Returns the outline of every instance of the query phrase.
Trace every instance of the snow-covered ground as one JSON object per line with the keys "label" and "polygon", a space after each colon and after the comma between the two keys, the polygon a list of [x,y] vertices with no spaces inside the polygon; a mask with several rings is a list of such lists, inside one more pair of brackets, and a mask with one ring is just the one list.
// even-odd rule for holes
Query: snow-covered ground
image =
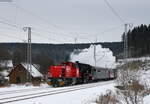
{"label": "snow-covered ground", "polygon": [[33,86],[30,84],[22,85],[18,85],[12,84],[9,86],[5,87],[1,87],[0,89],[0,93],[5,91],[9,91],[20,90],[27,89],[40,88],[47,88],[51,87],[46,84],[42,84],[39,86]]}
{"label": "snow-covered ground", "polygon": [[149,86],[150,88],[150,69],[146,71],[141,70],[137,73],[139,74],[141,83],[146,84],[148,88]]}
{"label": "snow-covered ground", "polygon": [[[141,83],[148,85],[146,86],[150,88],[150,68],[146,71],[139,71],[138,73],[140,76]],[[144,102],[144,104],[150,104],[150,95],[146,95],[148,96],[145,96],[143,100]]]}
{"label": "snow-covered ground", "polygon": [[[141,63],[141,67],[140,65],[139,69],[137,69],[137,73],[136,71],[138,78],[139,76],[139,80],[141,84],[146,85],[147,88],[150,88],[150,57],[140,57],[138,58],[129,58],[126,60],[128,63],[132,62],[130,63],[135,62],[140,62]],[[150,95],[146,95],[148,96],[145,96],[143,100],[143,104],[150,104]],[[123,60],[117,60],[121,63],[118,64],[123,65],[124,64],[124,60],[122,59]]]}
{"label": "snow-covered ground", "polygon": [[[54,95],[52,95],[36,98],[31,99],[27,100],[25,100],[9,103],[10,104],[85,104],[89,103],[88,104],[93,102],[97,97],[97,96],[103,94],[101,93],[105,93],[108,89],[110,90],[114,90],[114,81],[109,81],[111,82],[101,82],[99,83],[103,83],[99,86],[86,89],[79,90],[75,91],[68,92],[66,93],[62,93]],[[1,87],[0,92],[5,90],[6,91],[11,90],[15,90],[17,89],[18,91],[18,87],[14,86],[16,87],[2,88]],[[64,87],[60,88],[48,88],[52,90],[60,89],[64,89]],[[24,87],[23,85],[22,88],[20,87],[21,89],[24,88],[26,89],[25,85]],[[35,92],[41,92],[39,91],[41,90],[37,91]],[[14,95],[15,96],[16,96],[15,92]],[[1,99],[1,95],[0,97]]]}
{"label": "snow-covered ground", "polygon": [[145,97],[144,98],[144,104],[150,104],[150,95],[149,95]]}
{"label": "snow-covered ground", "polygon": [[[96,45],[96,50],[95,55],[96,53],[95,57],[96,55],[96,66],[100,67],[109,68],[115,68],[116,64],[115,62],[116,60],[115,56],[113,56],[113,54],[111,50],[107,48],[102,48],[102,46],[100,45]],[[79,50],[80,52],[78,54],[74,52],[71,54],[71,61],[76,62],[74,61],[78,61],[80,62],[89,64],[95,66],[94,55],[94,45],[92,45],[87,49]]]}
{"label": "snow-covered ground", "polygon": [[[7,104],[96,104],[94,103],[93,103],[99,95],[104,94],[109,90],[115,91],[115,81],[108,81],[111,83],[101,82],[99,83],[104,83],[99,86],[91,88],[78,90],[77,91],[73,91],[65,93],[55,94],[56,95],[51,95],[35,98],[15,102],[9,103]],[[42,86],[33,86],[17,85],[13,85],[9,87],[1,88],[0,87],[0,92],[7,91],[21,90],[26,89],[37,88],[41,88],[41,90],[33,91],[22,92],[21,94],[33,93],[37,93],[45,90],[45,91],[49,90],[53,91],[55,90],[69,88],[73,86],[66,87],[54,88],[53,88],[45,84],[40,85]],[[150,80],[149,76],[150,74],[150,70],[146,70],[148,71],[141,71],[140,73],[139,71],[141,80],[143,80],[147,81],[148,84]],[[150,95],[149,95],[145,97],[144,98],[144,104],[150,104]],[[13,96],[20,95],[20,93],[13,93],[15,94],[11,94],[11,98]],[[4,97],[8,97],[10,96],[9,94],[4,96],[3,97],[1,94],[0,99]]]}
{"label": "snow-covered ground", "polygon": [[[150,57],[141,57],[137,58],[128,58],[127,60],[128,62],[137,61],[143,61],[148,60],[146,61],[150,60]],[[123,62],[123,59],[119,59],[118,61]]]}
{"label": "snow-covered ground", "polygon": [[[150,67],[147,71],[141,70],[137,73],[139,74],[141,83],[146,84],[149,89],[150,87]],[[148,96],[145,96],[143,100],[144,102],[144,104],[150,104],[150,95],[146,95]]]}

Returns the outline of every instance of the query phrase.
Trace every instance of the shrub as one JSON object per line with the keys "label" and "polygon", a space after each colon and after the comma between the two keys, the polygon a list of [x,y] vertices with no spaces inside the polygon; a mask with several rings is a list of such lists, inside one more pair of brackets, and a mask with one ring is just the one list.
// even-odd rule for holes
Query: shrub
{"label": "shrub", "polygon": [[112,91],[108,91],[104,96],[103,94],[99,96],[97,100],[94,102],[97,104],[119,104],[119,99],[118,101],[117,96],[112,93]]}

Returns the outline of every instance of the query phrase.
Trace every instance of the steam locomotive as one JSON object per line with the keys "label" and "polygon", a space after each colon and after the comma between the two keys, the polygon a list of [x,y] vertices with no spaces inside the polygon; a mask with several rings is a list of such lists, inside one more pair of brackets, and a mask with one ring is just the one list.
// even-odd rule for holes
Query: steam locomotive
{"label": "steam locomotive", "polygon": [[77,62],[64,62],[59,65],[55,65],[51,66],[50,67],[48,71],[47,78],[48,78],[47,82],[48,84],[53,86],[56,87],[61,86],[72,85],[79,84],[88,83],[100,80],[106,80],[115,79],[117,77],[117,73],[116,69],[111,69],[96,67],[86,64]]}

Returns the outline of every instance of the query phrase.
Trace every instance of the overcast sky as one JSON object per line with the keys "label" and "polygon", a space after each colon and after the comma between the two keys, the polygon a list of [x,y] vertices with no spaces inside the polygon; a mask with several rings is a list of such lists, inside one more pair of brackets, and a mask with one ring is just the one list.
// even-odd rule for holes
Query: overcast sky
{"label": "overcast sky", "polygon": [[[6,3],[0,2],[0,21],[6,22],[10,24],[17,24],[18,27],[21,27],[20,29],[19,29],[6,25],[0,23],[0,42],[22,42],[23,40],[27,40],[27,33],[22,30],[22,27],[27,26],[31,26],[33,31],[32,36],[32,42],[56,43],[75,42],[75,37],[77,42],[94,42],[97,35],[97,41],[102,42],[107,42],[120,41],[122,33],[124,32],[124,28],[123,24],[117,16],[113,14],[110,9],[103,0],[13,0],[13,3]],[[150,16],[149,12],[150,6],[150,0],[107,0],[124,21],[124,22],[131,23],[135,26],[142,24],[150,24]]]}

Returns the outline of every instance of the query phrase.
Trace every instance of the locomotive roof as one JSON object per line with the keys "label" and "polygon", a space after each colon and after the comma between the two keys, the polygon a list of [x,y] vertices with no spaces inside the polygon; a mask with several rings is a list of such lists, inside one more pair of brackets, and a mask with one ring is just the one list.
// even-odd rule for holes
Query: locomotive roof
{"label": "locomotive roof", "polygon": [[74,62],[63,62],[60,64],[66,64],[73,63],[74,65]]}
{"label": "locomotive roof", "polygon": [[108,68],[98,67],[94,67],[95,69],[100,70],[114,70],[116,69]]}

